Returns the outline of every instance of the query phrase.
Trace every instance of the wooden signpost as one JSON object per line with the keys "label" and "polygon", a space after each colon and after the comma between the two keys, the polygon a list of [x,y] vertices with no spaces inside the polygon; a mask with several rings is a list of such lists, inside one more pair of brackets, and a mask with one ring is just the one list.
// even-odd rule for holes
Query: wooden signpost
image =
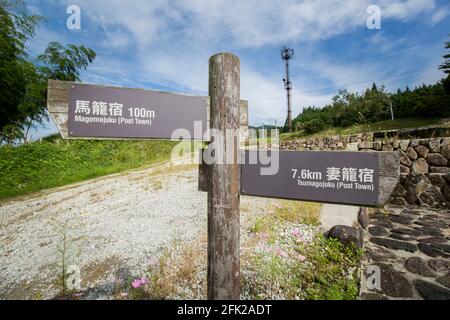
{"label": "wooden signpost", "polygon": [[[92,85],[50,80],[48,84],[48,109],[63,139],[170,139],[173,131],[180,128],[187,129],[192,140],[210,141],[210,136],[204,133],[210,129],[217,131],[205,152],[214,155],[217,162],[208,165],[202,161],[199,167],[199,190],[208,192],[208,299],[240,299],[239,283],[240,271],[239,253],[240,249],[239,233],[240,219],[239,209],[240,195],[248,195],[371,206],[381,206],[387,201],[399,178],[399,158],[395,152],[279,152],[279,169],[272,175],[261,175],[261,171],[266,165],[245,160],[257,157],[257,151],[239,151],[240,140],[235,138],[232,143],[227,143],[228,131],[239,131],[248,138],[248,102],[240,99],[240,65],[238,57],[228,53],[221,53],[211,57],[209,61],[209,97],[199,97],[156,91]],[[228,162],[230,153],[235,158]]]}

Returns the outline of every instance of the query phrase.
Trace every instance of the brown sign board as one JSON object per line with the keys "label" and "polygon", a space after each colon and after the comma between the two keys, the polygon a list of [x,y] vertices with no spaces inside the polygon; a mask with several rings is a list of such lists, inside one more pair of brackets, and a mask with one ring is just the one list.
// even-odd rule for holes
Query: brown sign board
{"label": "brown sign board", "polygon": [[[201,140],[207,127],[209,98],[205,97],[191,96],[157,91],[103,86],[75,83],[70,83],[67,87],[68,109],[68,137],[135,138],[170,139],[173,131],[177,129],[186,129],[190,134],[193,140]],[[49,94],[49,100],[53,96]]]}
{"label": "brown sign board", "polygon": [[[319,202],[378,207],[384,205],[398,182],[399,176],[399,156],[394,152],[299,151],[287,151],[277,150],[279,162],[278,171],[272,175],[263,175],[260,169],[269,167],[271,165],[263,165],[258,159],[257,150],[241,150],[241,177],[240,194],[246,195]],[[199,190],[207,192],[208,176],[208,165],[201,163],[199,171]],[[274,150],[264,150],[270,158]],[[273,162],[277,157],[272,157]]]}
{"label": "brown sign board", "polygon": [[[155,138],[170,139],[174,131],[178,129],[187,129],[193,140],[202,140],[203,134],[206,130],[207,120],[207,98],[154,91],[134,89],[106,87],[78,84],[73,84],[69,91],[69,107],[68,132],[70,137],[113,137],[136,138]],[[198,125],[197,130],[195,126],[196,121]]]}
{"label": "brown sign board", "polygon": [[[170,139],[173,129],[185,128],[193,140],[210,140],[202,136],[209,125],[209,96],[192,96],[174,93],[139,89],[135,89],[53,80],[49,80],[47,106],[51,116],[64,139],[118,139],[122,140],[133,139]],[[241,118],[241,132],[248,135],[248,104],[247,100],[241,100],[240,110]]]}

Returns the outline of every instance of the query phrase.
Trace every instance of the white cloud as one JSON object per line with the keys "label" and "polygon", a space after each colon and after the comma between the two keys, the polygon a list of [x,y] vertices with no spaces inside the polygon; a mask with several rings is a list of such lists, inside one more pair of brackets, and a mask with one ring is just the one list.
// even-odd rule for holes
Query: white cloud
{"label": "white cloud", "polygon": [[450,15],[450,11],[448,8],[444,8],[444,9],[439,10],[432,15],[431,20],[431,24],[433,25],[438,23],[444,19],[448,16]]}
{"label": "white cloud", "polygon": [[[306,0],[301,2],[292,0],[248,0],[244,1],[216,0],[178,0],[170,1],[158,0],[146,1],[98,0],[94,1],[77,0],[83,15],[87,20],[83,25],[90,30],[103,30],[105,38],[98,43],[108,54],[106,58],[100,56],[86,74],[88,81],[128,85],[135,83],[156,83],[187,92],[205,94],[207,90],[208,57],[218,51],[255,49],[267,46],[279,46],[288,42],[313,42],[349,32],[358,27],[365,28],[367,16],[366,8],[374,2],[370,0]],[[274,79],[251,67],[248,61],[241,61],[241,98],[250,100],[250,121],[265,121],[286,114],[285,92],[278,76]],[[308,65],[320,78],[334,86],[366,80],[379,74],[379,64],[365,64],[364,69],[357,65],[339,65],[322,57],[318,57]],[[436,9],[435,0],[381,0],[377,2],[381,9],[382,19],[410,20],[425,12],[432,12]],[[300,107],[311,105],[321,106],[329,102],[330,96],[319,91],[300,94],[315,88],[304,80],[294,79],[293,115],[300,111]],[[391,50],[392,44],[379,32],[372,40],[384,50]],[[115,58],[115,49],[127,54],[128,59]],[[351,90],[359,90],[366,87],[366,83],[352,86]],[[73,0],[60,0],[68,5]],[[256,82],[259,86],[245,86]],[[436,12],[437,19],[443,19]]]}

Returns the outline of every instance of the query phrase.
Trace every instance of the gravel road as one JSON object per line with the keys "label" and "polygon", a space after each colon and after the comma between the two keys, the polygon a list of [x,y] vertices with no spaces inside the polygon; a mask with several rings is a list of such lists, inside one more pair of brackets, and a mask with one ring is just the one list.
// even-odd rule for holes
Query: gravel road
{"label": "gravel road", "polygon": [[[197,166],[187,164],[175,166],[167,163],[150,168],[129,171],[55,189],[31,196],[0,204],[0,298],[11,299],[53,298],[61,291],[57,281],[62,273],[62,257],[65,256],[64,266],[75,265],[80,269],[82,290],[88,290],[91,298],[108,298],[111,285],[119,275],[140,276],[151,264],[155,263],[165,247],[176,241],[189,241],[198,237],[200,233],[206,231],[206,193],[197,191]],[[250,210],[261,210],[275,200],[247,197],[243,197],[240,205]]]}

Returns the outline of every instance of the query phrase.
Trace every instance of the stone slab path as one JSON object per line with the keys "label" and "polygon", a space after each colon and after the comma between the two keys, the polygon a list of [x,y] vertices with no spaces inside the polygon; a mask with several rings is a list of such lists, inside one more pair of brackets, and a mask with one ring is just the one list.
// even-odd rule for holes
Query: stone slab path
{"label": "stone slab path", "polygon": [[[450,211],[446,210],[388,208],[386,212],[379,210],[373,210],[369,216],[369,225],[365,233],[364,244],[366,252],[361,283],[361,299],[439,299],[450,300]],[[378,267],[380,272],[380,282],[377,286],[376,273],[374,266]]]}

